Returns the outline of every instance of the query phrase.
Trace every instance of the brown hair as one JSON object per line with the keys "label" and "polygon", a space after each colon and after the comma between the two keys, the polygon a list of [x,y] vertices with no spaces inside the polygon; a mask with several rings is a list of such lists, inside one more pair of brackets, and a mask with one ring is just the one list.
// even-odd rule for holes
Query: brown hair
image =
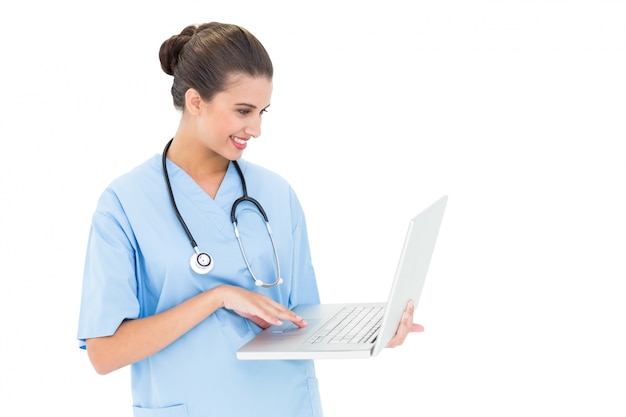
{"label": "brown hair", "polygon": [[174,106],[180,110],[184,109],[186,91],[190,88],[196,89],[204,100],[208,101],[212,99],[215,94],[225,90],[228,86],[229,77],[234,74],[243,74],[255,77],[264,76],[271,80],[273,75],[273,68],[271,60],[267,52],[258,39],[245,29],[237,25],[212,22],[199,25],[189,25],[178,34],[171,37],[162,43],[159,52],[159,57],[163,71],[174,78],[171,90]]}

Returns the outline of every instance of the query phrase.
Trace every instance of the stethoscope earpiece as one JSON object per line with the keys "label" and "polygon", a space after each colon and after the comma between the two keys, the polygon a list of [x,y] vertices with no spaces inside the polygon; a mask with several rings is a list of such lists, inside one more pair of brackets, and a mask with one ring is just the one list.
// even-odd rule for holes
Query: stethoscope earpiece
{"label": "stethoscope earpiece", "polygon": [[199,274],[208,274],[213,269],[214,265],[212,258],[208,253],[204,252],[194,252],[190,259],[190,265],[193,271]]}

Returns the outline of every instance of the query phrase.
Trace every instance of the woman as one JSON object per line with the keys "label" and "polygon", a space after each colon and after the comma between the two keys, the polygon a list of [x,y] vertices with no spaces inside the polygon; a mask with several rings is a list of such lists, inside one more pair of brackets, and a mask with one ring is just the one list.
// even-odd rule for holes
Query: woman
{"label": "woman", "polygon": [[[93,217],[86,258],[78,337],[96,371],[102,375],[131,364],[134,416],[161,416],[323,416],[313,361],[238,361],[234,352],[263,328],[289,320],[301,327],[308,324],[290,310],[294,305],[320,302],[312,263],[304,214],[292,187],[277,174],[241,159],[249,139],[259,137],[262,116],[271,102],[273,65],[262,44],[243,27],[216,22],[188,27],[162,44],[160,51],[161,68],[174,78],[171,91],[175,107],[183,112],[178,130],[162,152],[111,183],[102,194]],[[412,324],[413,310],[409,305],[390,347],[400,345],[410,331],[420,331],[422,327]],[[266,230],[264,215],[273,227]]]}

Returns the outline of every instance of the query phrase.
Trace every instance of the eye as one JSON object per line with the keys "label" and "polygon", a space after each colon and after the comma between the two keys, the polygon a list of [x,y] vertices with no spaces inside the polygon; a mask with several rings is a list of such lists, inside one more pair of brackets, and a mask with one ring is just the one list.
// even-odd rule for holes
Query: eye
{"label": "eye", "polygon": [[246,109],[238,109],[238,112],[242,115],[248,115],[250,112],[250,110]]}
{"label": "eye", "polygon": [[268,112],[268,109],[266,108],[262,110],[261,111],[260,113],[261,115]]}

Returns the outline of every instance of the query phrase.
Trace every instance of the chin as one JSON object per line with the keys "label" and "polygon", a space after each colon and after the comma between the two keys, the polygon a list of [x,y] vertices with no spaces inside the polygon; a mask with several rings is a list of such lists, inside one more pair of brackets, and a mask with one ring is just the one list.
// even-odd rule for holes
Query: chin
{"label": "chin", "polygon": [[236,161],[242,158],[243,154],[243,152],[237,152],[239,153],[234,153],[228,156],[227,159],[229,159],[231,161]]}

